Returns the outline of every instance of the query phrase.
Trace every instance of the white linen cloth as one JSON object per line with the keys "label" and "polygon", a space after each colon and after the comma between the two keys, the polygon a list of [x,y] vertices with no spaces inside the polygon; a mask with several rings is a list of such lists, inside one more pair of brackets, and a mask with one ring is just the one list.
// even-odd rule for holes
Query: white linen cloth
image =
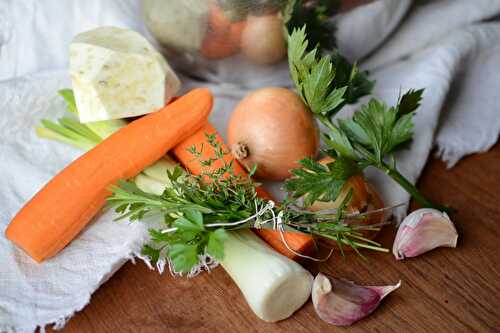
{"label": "white linen cloth", "polygon": [[[37,138],[33,130],[42,118],[57,119],[63,112],[63,103],[55,91],[69,86],[67,71],[69,41],[77,33],[102,25],[112,25],[131,28],[151,37],[144,28],[139,0],[65,0],[3,0],[0,4],[0,166],[4,176],[0,178],[0,201],[3,205],[0,215],[0,332],[31,332],[36,328],[55,323],[61,328],[65,321],[89,302],[91,294],[126,261],[136,254],[147,237],[144,224],[112,223],[113,214],[109,212],[102,214],[56,257],[38,265],[4,238],[4,231],[16,211],[51,177],[82,152],[65,145]],[[457,0],[417,1],[412,5],[411,0],[380,0],[337,17],[339,48],[352,60],[357,60],[366,68],[370,69],[377,82],[374,94],[392,104],[400,92],[410,88],[426,88],[423,103],[415,119],[415,139],[411,149],[398,155],[398,167],[412,181],[416,181],[433,146],[437,146],[437,153],[451,166],[466,154],[488,150],[495,142],[500,132],[500,116],[495,99],[500,89],[500,24],[492,19],[500,14],[500,0]],[[209,86],[216,96],[216,105],[211,120],[223,134],[231,109],[248,90],[236,87],[237,79],[262,80],[226,65],[236,60],[230,60],[219,69],[217,83],[208,84],[185,80],[185,88],[200,85]],[[409,196],[385,176],[370,171],[370,176],[388,204],[408,202]],[[285,65],[274,71],[268,83],[289,85]],[[280,184],[272,184],[273,191],[278,192]],[[348,114],[354,108],[347,108],[341,116]],[[229,80],[233,83],[219,83]]]}

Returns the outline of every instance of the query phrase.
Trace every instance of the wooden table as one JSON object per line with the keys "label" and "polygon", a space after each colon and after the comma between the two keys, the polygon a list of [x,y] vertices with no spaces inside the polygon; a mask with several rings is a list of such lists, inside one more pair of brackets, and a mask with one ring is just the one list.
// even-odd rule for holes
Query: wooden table
{"label": "wooden table", "polygon": [[[313,272],[321,271],[365,284],[390,284],[402,279],[402,287],[388,297],[373,315],[349,327],[349,332],[500,332],[500,143],[493,150],[485,154],[468,157],[451,170],[446,170],[443,162],[431,160],[425,170],[419,184],[420,189],[431,199],[452,205],[459,211],[452,215],[460,234],[458,249],[439,249],[416,258],[401,262],[396,261],[390,254],[367,253],[369,261],[365,262],[353,255],[348,255],[345,261],[336,257],[318,267],[310,267]],[[343,332],[348,329],[331,326],[323,322],[316,316],[311,301],[289,319],[275,324],[266,323],[258,319],[250,310],[236,286],[221,267],[209,274],[204,274],[191,280],[172,278],[168,273],[161,275],[148,269],[143,263],[128,263],[94,294],[89,305],[68,322],[64,332]],[[391,248],[395,233],[394,227],[386,227],[378,238],[385,246]]]}

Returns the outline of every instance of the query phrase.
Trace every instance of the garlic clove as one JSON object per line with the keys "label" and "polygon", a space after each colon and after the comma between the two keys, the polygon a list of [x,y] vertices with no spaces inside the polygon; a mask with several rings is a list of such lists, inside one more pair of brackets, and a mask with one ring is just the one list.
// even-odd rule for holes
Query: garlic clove
{"label": "garlic clove", "polygon": [[372,313],[378,306],[383,298],[396,289],[400,287],[401,282],[390,286],[361,286],[349,281],[328,277],[320,272],[314,280],[312,292],[312,299],[315,310],[319,317],[326,322],[338,326],[348,326]]}
{"label": "garlic clove", "polygon": [[446,213],[433,209],[426,208],[414,211],[403,220],[398,229],[396,237],[393,246],[393,255],[399,260],[410,257],[415,257],[423,253],[439,247],[456,247],[458,236],[455,226]]}

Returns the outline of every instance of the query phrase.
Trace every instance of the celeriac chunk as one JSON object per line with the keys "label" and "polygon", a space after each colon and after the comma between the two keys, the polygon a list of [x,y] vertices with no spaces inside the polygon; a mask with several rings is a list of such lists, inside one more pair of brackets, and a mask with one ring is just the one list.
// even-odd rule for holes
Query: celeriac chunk
{"label": "celeriac chunk", "polygon": [[156,111],[165,105],[167,101],[177,93],[180,88],[180,81],[163,57],[146,39],[136,32],[130,30],[113,27],[102,27],[79,34],[75,37],[70,46],[70,71],[80,122],[89,122],[137,116]]}

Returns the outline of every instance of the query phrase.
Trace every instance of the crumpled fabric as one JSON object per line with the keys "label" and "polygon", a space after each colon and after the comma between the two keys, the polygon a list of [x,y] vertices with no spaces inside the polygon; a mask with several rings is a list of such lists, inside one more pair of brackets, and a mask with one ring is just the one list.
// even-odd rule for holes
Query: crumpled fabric
{"label": "crumpled fabric", "polygon": [[[5,0],[0,3],[0,154],[0,168],[3,172],[0,182],[0,201],[4,204],[0,213],[0,332],[32,332],[35,328],[53,324],[60,328],[77,311],[81,310],[90,300],[92,293],[114,273],[123,263],[137,255],[143,243],[148,238],[145,223],[113,222],[114,214],[109,211],[101,214],[68,246],[58,255],[42,264],[37,264],[5,238],[4,231],[13,216],[50,178],[79,155],[80,151],[66,145],[38,138],[33,130],[42,118],[56,119],[64,113],[64,103],[56,94],[57,90],[70,86],[67,70],[69,42],[76,33],[104,25],[112,25],[134,29],[154,41],[143,25],[140,0],[64,0],[24,1]],[[390,104],[395,103],[401,92],[411,88],[426,88],[422,105],[415,118],[415,137],[411,148],[398,154],[397,163],[401,172],[413,182],[417,181],[432,149],[451,167],[465,155],[488,150],[497,140],[500,132],[500,118],[496,100],[500,85],[500,77],[496,75],[500,64],[500,23],[494,19],[500,14],[500,2],[496,0],[439,0],[435,1],[379,0],[351,11],[336,18],[338,44],[341,52],[364,68],[369,69],[377,83],[373,94]],[[219,63],[211,83],[183,79],[185,90],[195,86],[207,86],[213,91],[216,101],[211,120],[224,137],[230,111],[248,91],[248,87],[275,85],[291,86],[285,62],[268,71],[241,65],[241,60],[236,57]],[[387,205],[409,202],[409,196],[388,177],[369,169],[367,174],[382,195]],[[275,195],[282,197],[281,183],[267,184]],[[349,106],[338,117],[349,116],[357,106]],[[405,206],[394,213],[400,219],[407,212]]]}

